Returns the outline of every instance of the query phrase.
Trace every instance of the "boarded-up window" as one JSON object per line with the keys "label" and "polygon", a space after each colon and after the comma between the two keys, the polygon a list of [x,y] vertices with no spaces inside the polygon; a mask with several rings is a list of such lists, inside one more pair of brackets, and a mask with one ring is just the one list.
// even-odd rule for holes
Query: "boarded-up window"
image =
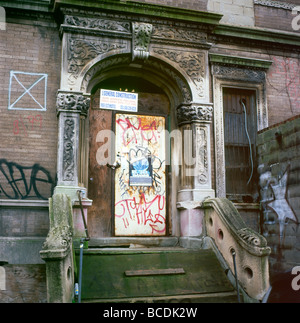
{"label": "boarded-up window", "polygon": [[238,89],[234,88],[223,88],[224,127],[225,156],[226,178],[226,194],[228,198],[235,202],[254,202],[258,199],[256,168],[256,160],[255,156],[256,148],[257,121],[256,110],[256,98],[255,91],[251,90]]}

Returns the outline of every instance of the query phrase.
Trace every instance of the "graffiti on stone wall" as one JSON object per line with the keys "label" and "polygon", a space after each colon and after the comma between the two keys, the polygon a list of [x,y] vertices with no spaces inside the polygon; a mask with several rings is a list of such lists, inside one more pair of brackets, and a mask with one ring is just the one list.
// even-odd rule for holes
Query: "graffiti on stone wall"
{"label": "graffiti on stone wall", "polygon": [[55,182],[52,177],[49,171],[43,167],[36,163],[32,166],[23,166],[17,163],[13,162],[9,162],[5,159],[0,159],[0,198],[11,199],[31,199],[35,198],[40,199],[46,199],[51,196],[54,188]]}
{"label": "graffiti on stone wall", "polygon": [[279,236],[280,234],[279,244],[282,245],[284,240],[285,234],[285,229],[289,221],[299,224],[298,220],[294,211],[288,200],[288,178],[290,170],[290,166],[288,166],[285,171],[283,175],[278,179],[272,175],[270,171],[268,171],[261,175],[260,179],[262,190],[265,192],[262,197],[265,207],[265,209],[270,209],[276,214],[277,218],[277,222],[279,225]]}

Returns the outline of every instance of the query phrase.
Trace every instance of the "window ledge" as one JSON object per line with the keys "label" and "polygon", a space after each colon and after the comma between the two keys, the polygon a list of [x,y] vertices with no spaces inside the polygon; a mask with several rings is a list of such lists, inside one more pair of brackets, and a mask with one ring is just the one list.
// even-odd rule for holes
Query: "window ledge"
{"label": "window ledge", "polygon": [[0,199],[0,206],[3,207],[19,207],[24,208],[28,207],[33,208],[47,208],[49,207],[49,203],[48,200],[16,200],[4,199]]}

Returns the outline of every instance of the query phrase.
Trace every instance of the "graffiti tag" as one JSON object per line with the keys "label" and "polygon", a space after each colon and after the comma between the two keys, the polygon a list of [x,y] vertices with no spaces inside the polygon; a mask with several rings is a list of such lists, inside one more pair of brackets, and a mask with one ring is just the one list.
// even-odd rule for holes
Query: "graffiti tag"
{"label": "graffiti tag", "polygon": [[165,233],[165,218],[162,213],[165,207],[165,196],[160,195],[156,195],[152,200],[147,201],[146,197],[144,193],[142,193],[139,201],[135,198],[122,200],[117,203],[115,208],[116,212],[115,216],[123,219],[124,228],[128,228],[133,221],[138,225],[147,226],[151,228],[151,233]]}
{"label": "graffiti tag", "polygon": [[37,164],[30,167],[21,165],[14,162],[9,162],[4,159],[0,159],[0,198],[2,194],[9,199],[26,199],[30,198],[47,199],[51,195],[52,195],[55,183],[49,171]]}
{"label": "graffiti tag", "polygon": [[121,127],[122,131],[122,139],[124,146],[128,146],[132,142],[136,144],[141,141],[148,141],[157,142],[158,138],[157,136],[159,132],[164,130],[158,122],[154,120],[148,124],[143,124],[142,119],[138,117],[130,118],[124,119],[120,118],[115,122]]}
{"label": "graffiti tag", "polygon": [[[39,127],[40,130],[42,127],[42,116],[40,115],[34,115],[36,116],[31,115],[26,118],[19,117],[19,118],[14,120],[13,125],[13,131],[14,135],[18,135],[22,133],[26,136],[28,136],[28,130],[34,130],[34,128]],[[29,122],[29,126],[28,124]]]}

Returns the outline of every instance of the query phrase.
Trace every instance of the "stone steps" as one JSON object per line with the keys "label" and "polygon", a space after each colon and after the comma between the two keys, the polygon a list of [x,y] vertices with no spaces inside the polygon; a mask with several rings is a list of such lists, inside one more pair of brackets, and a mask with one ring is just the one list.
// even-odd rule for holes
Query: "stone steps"
{"label": "stone steps", "polygon": [[[237,302],[237,296],[224,271],[212,250],[195,250],[173,247],[163,248],[93,248],[84,250],[82,278],[82,302],[112,303],[153,303],[157,302],[164,303],[185,302],[189,303],[210,302]],[[79,260],[79,254],[76,250],[77,267]]]}

